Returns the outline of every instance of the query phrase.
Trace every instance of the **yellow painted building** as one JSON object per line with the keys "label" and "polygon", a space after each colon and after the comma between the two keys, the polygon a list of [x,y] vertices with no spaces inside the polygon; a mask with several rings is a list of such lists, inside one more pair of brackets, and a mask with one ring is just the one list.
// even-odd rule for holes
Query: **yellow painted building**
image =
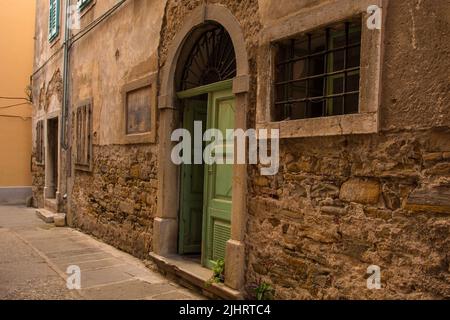
{"label": "yellow painted building", "polygon": [[0,0],[0,204],[7,203],[24,203],[26,198],[31,195],[31,154],[32,150],[31,125],[32,105],[27,101],[28,97],[27,88],[30,84],[30,75],[32,74],[34,46],[35,12],[35,0]]}

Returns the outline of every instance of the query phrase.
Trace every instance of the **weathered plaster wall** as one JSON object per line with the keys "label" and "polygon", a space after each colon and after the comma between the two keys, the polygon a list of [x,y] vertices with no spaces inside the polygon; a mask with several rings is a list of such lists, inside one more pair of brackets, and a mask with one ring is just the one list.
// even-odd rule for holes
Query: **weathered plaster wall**
{"label": "weathered plaster wall", "polygon": [[[38,165],[36,162],[36,125],[38,121],[43,120],[45,121],[49,115],[59,115],[62,105],[62,84],[63,54],[62,45],[64,37],[64,28],[60,28],[59,36],[50,44],[48,40],[48,24],[49,2],[43,1],[36,1],[35,41],[34,46],[34,72],[32,80],[33,109],[32,116],[32,178],[34,205],[38,207],[44,207],[45,165]],[[64,15],[61,15],[60,26],[64,26]],[[64,1],[61,1],[61,6],[64,7]]]}
{"label": "weathered plaster wall", "polygon": [[[76,43],[71,53],[71,102],[70,123],[74,123],[73,112],[82,100],[93,99],[93,172],[76,171],[72,165],[69,185],[70,203],[68,215],[69,224],[97,236],[105,241],[139,257],[146,257],[151,249],[153,219],[156,209],[156,178],[157,168],[156,145],[146,144],[124,144],[123,140],[125,133],[122,126],[124,115],[124,106],[122,98],[122,88],[129,83],[157,72],[157,50],[165,1],[157,0],[136,0],[127,2],[112,15]],[[112,1],[97,1],[82,17],[82,28],[100,16],[118,2]],[[74,130],[71,134],[73,144],[74,138]],[[72,158],[73,165],[76,159]]]}
{"label": "weathered plaster wall", "polygon": [[450,5],[448,1],[435,1],[411,0],[409,1],[390,1],[386,29],[387,27],[384,70],[381,122],[384,130],[412,129],[425,128],[450,125],[450,75],[448,71],[450,67],[450,47],[448,39],[450,30]]}
{"label": "weathered plaster wall", "polygon": [[[450,297],[449,258],[450,209],[449,204],[450,180],[449,77],[449,43],[441,40],[449,33],[448,4],[440,1],[390,1],[387,22],[382,101],[380,112],[382,123],[382,133],[375,135],[296,139],[282,140],[282,165],[279,174],[274,177],[260,177],[255,170],[249,192],[249,215],[247,235],[248,255],[247,285],[264,281],[274,285],[277,298],[301,299],[322,298],[330,299],[365,298],[446,298]],[[367,290],[366,285],[366,269],[373,264],[381,266],[383,290]],[[272,1],[259,1],[265,23],[274,23],[271,12],[279,18],[293,9],[288,6],[276,10]]]}
{"label": "weathered plaster wall", "polygon": [[[136,0],[126,2],[122,7],[75,44],[71,54],[71,108],[76,107],[81,101],[92,98],[94,99],[94,130],[95,144],[101,145],[122,144],[124,132],[121,127],[121,121],[123,117],[123,104],[121,91],[123,86],[157,71],[157,49],[164,7],[164,1],[151,0],[153,1]],[[93,7],[82,16],[82,28],[114,5],[117,1],[97,1]]]}

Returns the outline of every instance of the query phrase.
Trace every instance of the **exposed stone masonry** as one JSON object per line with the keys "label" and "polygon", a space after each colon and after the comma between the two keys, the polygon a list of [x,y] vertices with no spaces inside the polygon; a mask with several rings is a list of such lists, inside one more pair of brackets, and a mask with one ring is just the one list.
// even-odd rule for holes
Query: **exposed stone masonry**
{"label": "exposed stone masonry", "polygon": [[45,166],[37,164],[35,155],[33,153],[32,160],[32,183],[33,201],[33,205],[37,207],[43,207],[44,205],[44,198],[45,176]]}
{"label": "exposed stone masonry", "polygon": [[77,171],[73,190],[74,218],[74,225],[90,233],[123,250],[142,258],[146,257],[151,250],[151,241],[153,220],[156,210],[157,192],[157,158],[152,147],[148,145],[134,146],[95,146],[93,172],[89,173]]}
{"label": "exposed stone masonry", "polygon": [[[432,190],[438,188],[437,197],[450,190],[450,160],[447,156],[450,138],[450,130],[435,130],[422,132],[405,132],[401,134],[387,134],[383,136],[361,136],[319,139],[286,140],[282,145],[282,167],[279,174],[273,178],[259,177],[253,183],[252,198],[249,202],[249,218],[247,242],[249,246],[247,284],[265,280],[276,288],[276,296],[281,299],[416,298],[442,298],[450,296],[449,266],[450,260],[450,211],[428,208],[426,213],[408,210],[412,201],[423,203],[424,199],[436,204]],[[379,265],[381,269],[383,290],[367,290],[366,285],[366,270],[369,265]],[[421,202],[417,190],[428,189]],[[448,197],[443,207],[450,205]]]}

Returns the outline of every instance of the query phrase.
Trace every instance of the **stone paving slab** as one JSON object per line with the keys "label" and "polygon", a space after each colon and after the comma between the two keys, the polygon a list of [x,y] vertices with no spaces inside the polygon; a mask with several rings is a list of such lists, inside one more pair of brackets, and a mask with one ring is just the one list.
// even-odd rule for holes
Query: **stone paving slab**
{"label": "stone paving slab", "polygon": [[72,256],[58,257],[53,259],[53,262],[57,265],[64,269],[66,269],[68,265],[73,265],[76,263],[74,262],[81,263],[87,262],[98,261],[103,260],[111,257],[109,253],[103,252],[99,252],[97,253],[89,253],[76,256]]}
{"label": "stone paving slab", "polygon": [[[78,231],[68,228],[57,228],[47,225],[36,217],[35,210],[20,207],[0,206],[0,299],[72,299],[119,300],[153,299],[157,300],[176,299],[203,299],[205,298],[180,286],[166,279],[162,275],[150,270],[139,260]],[[67,267],[77,265],[81,271],[81,290],[69,290],[66,285]]]}
{"label": "stone paving slab", "polygon": [[189,300],[191,299],[189,295],[179,291],[172,291],[174,292],[170,292],[158,295],[151,297],[152,300]]}
{"label": "stone paving slab", "polygon": [[120,268],[116,267],[111,267],[102,269],[94,270],[85,270],[81,269],[81,282],[82,288],[89,288],[101,285],[111,284],[115,284],[115,283],[133,279],[133,276],[127,274],[123,272]]}
{"label": "stone paving slab", "polygon": [[132,280],[126,282],[114,284],[109,286],[87,289],[82,291],[82,295],[88,298],[92,298],[102,300],[130,300],[145,299],[148,297],[152,297],[164,293],[173,292],[179,289],[175,286],[168,283],[156,284],[152,284],[137,280]]}
{"label": "stone paving slab", "polygon": [[[108,258],[104,259],[90,261],[86,261],[82,262],[80,260],[76,260],[77,264],[80,268],[80,269],[85,271],[92,270],[102,269],[110,267],[118,267],[116,266],[124,265],[124,262],[119,259],[115,258]],[[61,262],[55,264],[63,270],[67,270],[68,266],[76,264],[75,263],[73,259],[72,262],[68,263],[69,262]]]}

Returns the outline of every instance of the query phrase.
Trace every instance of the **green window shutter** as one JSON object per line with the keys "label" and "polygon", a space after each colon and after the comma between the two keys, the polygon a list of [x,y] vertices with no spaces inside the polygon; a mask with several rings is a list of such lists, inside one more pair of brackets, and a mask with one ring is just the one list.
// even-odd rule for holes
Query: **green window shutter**
{"label": "green window shutter", "polygon": [[59,34],[60,22],[60,0],[50,0],[49,13],[49,40],[50,42],[54,40]]}
{"label": "green window shutter", "polygon": [[83,10],[92,0],[77,0],[77,3],[79,10]]}

